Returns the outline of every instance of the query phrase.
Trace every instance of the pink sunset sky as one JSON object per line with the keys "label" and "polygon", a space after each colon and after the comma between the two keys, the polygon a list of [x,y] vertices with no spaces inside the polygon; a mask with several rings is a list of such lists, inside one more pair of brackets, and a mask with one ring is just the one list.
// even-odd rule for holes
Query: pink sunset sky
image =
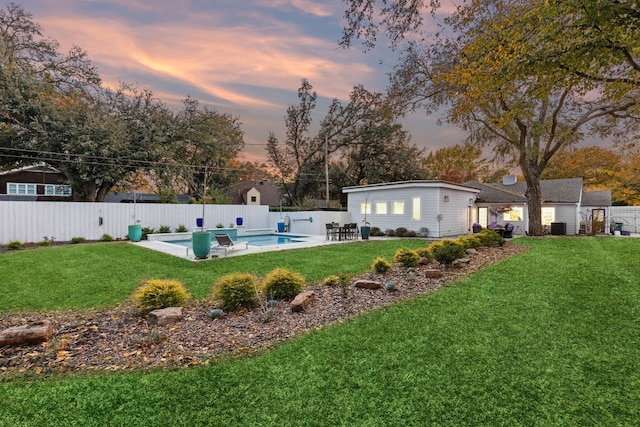
{"label": "pink sunset sky", "polygon": [[[314,116],[316,126],[323,117],[332,98],[346,100],[354,85],[362,84],[370,91],[383,91],[387,84],[387,75],[395,65],[396,54],[383,46],[365,54],[360,47],[345,50],[338,46],[343,23],[344,4],[340,1],[280,0],[171,0],[21,0],[17,3],[42,26],[44,35],[58,41],[65,52],[74,44],[85,50],[101,76],[105,86],[114,87],[121,81],[134,83],[153,92],[165,104],[178,106],[187,96],[192,96],[208,107],[238,117],[243,124],[246,145],[242,160],[266,160],[265,146],[270,130],[282,141],[285,135],[284,116],[288,105],[297,103],[297,89],[302,78],[307,78],[320,97]],[[459,130],[434,124],[439,116],[416,115],[402,120],[416,145],[432,150],[461,142],[465,135]]]}

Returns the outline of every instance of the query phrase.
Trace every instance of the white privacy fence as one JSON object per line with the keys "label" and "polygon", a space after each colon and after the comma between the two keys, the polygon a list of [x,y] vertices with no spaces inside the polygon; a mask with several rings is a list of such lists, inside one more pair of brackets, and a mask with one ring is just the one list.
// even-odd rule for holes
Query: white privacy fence
{"label": "white privacy fence", "polygon": [[612,206],[610,209],[610,216],[612,221],[616,223],[623,223],[623,230],[627,230],[633,233],[640,233],[640,206]]}
{"label": "white privacy fence", "polygon": [[[124,238],[128,232],[128,225],[134,224],[134,204],[110,203],[41,202],[0,201],[0,245],[15,240],[23,242],[40,242],[46,237],[61,241],[68,241],[75,237],[82,237],[88,240],[99,240],[105,233],[115,238]],[[206,228],[214,228],[220,224],[225,227],[236,225],[236,218],[242,218],[243,226],[249,229],[271,229],[276,230],[278,221],[289,217],[290,231],[294,233],[320,235],[325,234],[325,222],[349,222],[349,214],[345,212],[325,212],[321,211],[284,213],[270,212],[267,206],[223,205],[206,205],[204,219]],[[135,217],[140,225],[158,230],[160,226],[168,226],[173,231],[182,224],[190,230],[196,228],[196,218],[202,217],[202,205],[180,204],[148,204],[136,203],[135,208]]]}

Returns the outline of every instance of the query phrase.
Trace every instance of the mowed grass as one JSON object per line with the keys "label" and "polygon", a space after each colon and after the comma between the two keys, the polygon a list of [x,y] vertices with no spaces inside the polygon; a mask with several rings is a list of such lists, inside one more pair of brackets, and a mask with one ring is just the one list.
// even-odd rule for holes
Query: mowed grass
{"label": "mowed grass", "polygon": [[0,269],[2,276],[0,283],[0,311],[31,310],[50,310],[114,306],[126,300],[136,289],[141,279],[149,278],[170,279],[182,281],[195,299],[206,298],[216,280],[226,274],[245,272],[263,276],[277,267],[284,267],[302,274],[310,282],[320,281],[326,276],[340,272],[356,274],[368,269],[375,258],[381,256],[390,259],[398,248],[410,248],[425,247],[424,239],[397,240],[365,241],[297,250],[291,250],[224,258],[195,263],[125,243],[94,243],[42,248],[5,253],[0,256]]}
{"label": "mowed grass", "polygon": [[290,341],[257,357],[220,362],[204,367],[168,372],[101,375],[74,375],[58,378],[0,384],[0,425],[19,425],[267,426],[636,426],[640,416],[640,239],[588,238],[556,238],[552,239],[517,239],[520,244],[530,245],[533,250],[490,267],[436,293],[382,309]]}

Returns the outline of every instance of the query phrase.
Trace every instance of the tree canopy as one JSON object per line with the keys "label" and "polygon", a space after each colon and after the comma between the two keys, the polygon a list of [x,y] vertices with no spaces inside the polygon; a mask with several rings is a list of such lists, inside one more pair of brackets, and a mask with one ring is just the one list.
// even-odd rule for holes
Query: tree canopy
{"label": "tree canopy", "polygon": [[[384,30],[396,47],[411,34],[411,39],[402,49],[401,62],[393,76],[390,92],[397,105],[407,110],[423,108],[428,112],[444,109],[446,122],[460,127],[468,133],[470,143],[490,144],[498,156],[514,159],[522,170],[526,182],[529,211],[529,234],[542,235],[540,179],[551,158],[562,148],[581,141],[586,133],[623,136],[616,125],[625,120],[627,130],[636,129],[637,87],[634,82],[619,75],[624,68],[628,74],[634,75],[633,61],[624,61],[625,56],[638,51],[639,35],[636,27],[625,28],[619,17],[629,12],[609,13],[602,6],[586,12],[580,10],[578,2],[571,2],[571,15],[563,5],[549,7],[547,1],[503,0],[467,0],[439,22],[439,31],[430,37],[414,35],[423,29],[425,1],[386,1],[345,0],[348,6],[343,44],[348,46],[354,37],[362,37],[368,45],[375,42],[378,31]],[[596,58],[593,52],[619,52],[616,42],[603,46],[605,37],[601,34],[575,40],[570,36],[589,24],[594,32],[605,31],[610,38],[625,34],[624,43],[632,48],[608,61]],[[431,2],[431,7],[438,8],[438,3]]]}

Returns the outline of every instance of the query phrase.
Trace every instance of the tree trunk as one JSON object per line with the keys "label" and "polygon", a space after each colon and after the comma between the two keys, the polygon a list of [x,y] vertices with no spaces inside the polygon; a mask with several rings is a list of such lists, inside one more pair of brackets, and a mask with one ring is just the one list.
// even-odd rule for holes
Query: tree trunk
{"label": "tree trunk", "polygon": [[537,167],[528,165],[522,168],[522,169],[527,186],[525,196],[527,200],[529,225],[528,232],[529,236],[540,236],[544,235],[544,229],[542,224],[541,203],[540,173]]}

